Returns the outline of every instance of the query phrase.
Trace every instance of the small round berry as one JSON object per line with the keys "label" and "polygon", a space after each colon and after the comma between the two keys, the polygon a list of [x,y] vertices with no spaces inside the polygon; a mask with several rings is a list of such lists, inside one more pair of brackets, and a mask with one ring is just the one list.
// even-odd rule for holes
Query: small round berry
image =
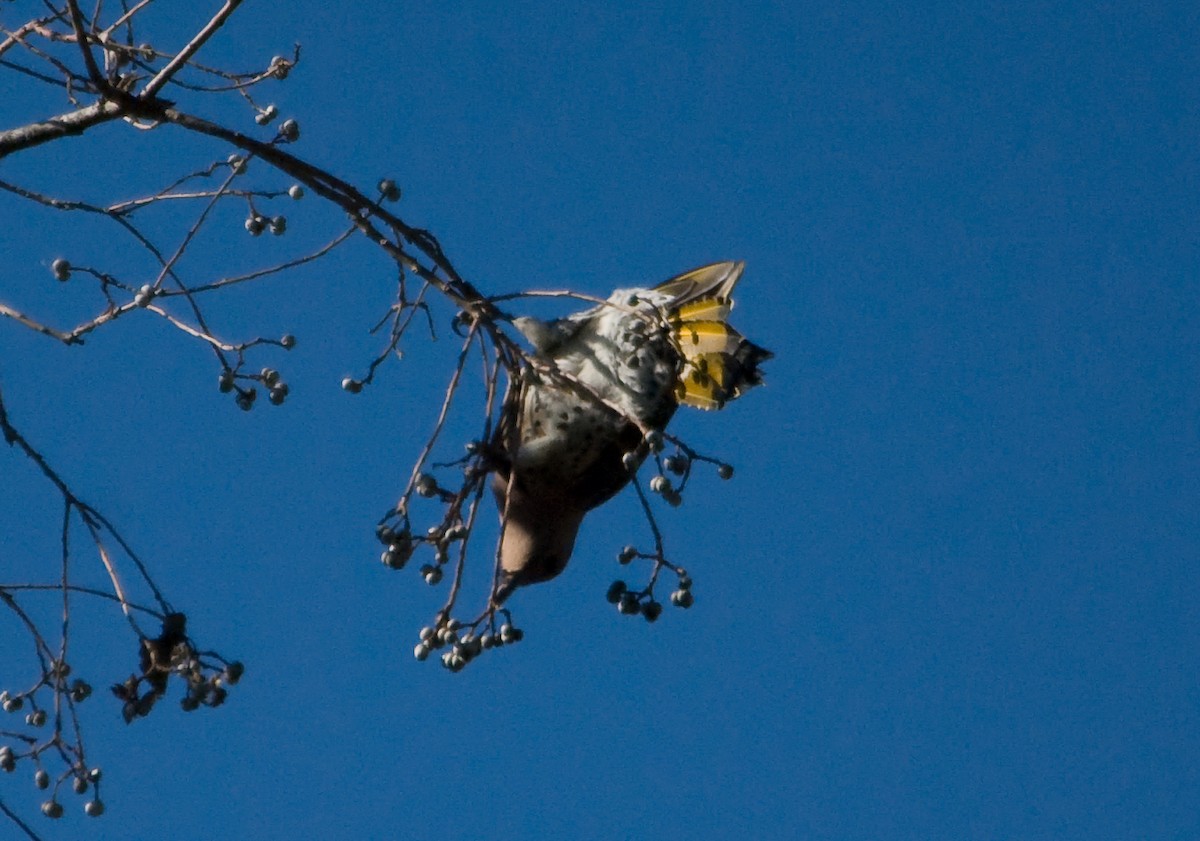
{"label": "small round berry", "polygon": [[682,497],[678,492],[673,489],[668,489],[663,491],[662,495],[664,500],[672,507],[679,507],[682,503]]}
{"label": "small round berry", "polygon": [[619,612],[623,614],[630,615],[637,614],[640,610],[638,599],[633,593],[625,592],[619,598],[617,605]]}
{"label": "small round berry", "polygon": [[717,468],[717,472],[720,479],[727,480],[733,477],[734,471],[733,467],[726,463],[720,463]]}
{"label": "small round berry", "polygon": [[637,549],[632,545],[625,545],[618,555],[618,562],[623,565],[628,564],[637,556]]}
{"label": "small round berry", "polygon": [[247,171],[247,163],[246,159],[237,153],[233,153],[228,156],[227,163],[231,168],[236,176],[242,174]]}
{"label": "small round berry", "polygon": [[156,52],[152,45],[148,43],[143,43],[138,49],[144,61],[153,61],[156,56]]}
{"label": "small round berry", "polygon": [[56,801],[51,799],[44,802],[41,807],[41,810],[46,817],[53,819],[57,819],[61,817],[63,813],[63,807]]}
{"label": "small round berry", "polygon": [[356,394],[361,392],[363,385],[361,381],[350,377],[347,377],[342,380],[341,385],[342,389],[349,393]]}
{"label": "small round berry", "polygon": [[281,215],[273,216],[269,221],[269,227],[272,234],[278,236],[284,234],[287,228],[287,220],[285,216]]}
{"label": "small round berry", "polygon": [[429,641],[435,634],[434,629],[428,626],[424,626],[419,633],[419,639],[423,642]]}
{"label": "small round berry", "polygon": [[508,623],[503,623],[500,629],[500,640],[505,643],[513,642],[513,637],[514,629],[512,625]]}
{"label": "small round berry", "polygon": [[260,373],[260,377],[264,384],[269,387],[273,386],[279,381],[280,377],[278,371],[268,367],[264,367]]}
{"label": "small round berry", "polygon": [[688,465],[686,458],[678,455],[673,455],[663,459],[663,464],[665,469],[677,475],[683,475],[686,471]]}
{"label": "small round berry", "polygon": [[239,682],[245,671],[244,665],[239,661],[232,661],[225,668],[222,675],[224,681],[231,685],[235,685]]}
{"label": "small round berry", "polygon": [[182,699],[180,703],[181,708],[186,712],[191,712],[197,710],[200,705],[199,699],[193,695],[189,694]]}
{"label": "small round berry", "polygon": [[253,407],[257,394],[256,389],[251,388],[238,394],[235,400],[236,405],[244,411],[250,411]]}
{"label": "small round berry", "polygon": [[92,687],[86,681],[77,678],[73,683],[71,689],[72,700],[78,703],[87,699],[92,693]]}
{"label": "small round berry", "polygon": [[36,788],[44,790],[49,787],[50,779],[48,772],[43,769],[39,769],[35,774],[34,780]]}
{"label": "small round berry", "polygon": [[294,142],[299,139],[300,133],[300,127],[296,120],[289,118],[282,123],[279,128],[279,137],[286,142]]}
{"label": "small round berry", "polygon": [[250,216],[245,220],[244,225],[245,229],[253,236],[259,236],[262,232],[264,228],[264,222],[262,217],[258,216]]}
{"label": "small round berry", "polygon": [[406,564],[412,554],[412,546],[411,541],[401,541],[391,544],[381,555],[381,562],[386,566],[392,569],[402,569]]}
{"label": "small round berry", "polygon": [[268,71],[272,75],[277,79],[282,80],[288,76],[293,63],[278,54],[272,58]]}
{"label": "small round berry", "polygon": [[71,264],[66,259],[58,258],[52,262],[51,267],[53,275],[58,281],[63,282],[67,281],[70,277],[71,273]]}
{"label": "small round berry", "polygon": [[414,656],[416,660],[423,661],[427,659],[430,653],[431,649],[424,641],[416,645],[414,649]]}
{"label": "small round berry", "polygon": [[219,375],[218,386],[220,392],[225,393],[232,391],[234,386],[234,376],[233,372],[229,370],[225,370]]}
{"label": "small round berry", "polygon": [[681,573],[678,582],[680,589],[687,590],[691,588],[693,581],[686,573]]}
{"label": "small round berry", "polygon": [[85,804],[84,810],[87,815],[91,817],[97,817],[103,814],[105,809],[104,802],[98,799],[95,799]]}
{"label": "small round berry", "polygon": [[417,494],[423,497],[430,498],[437,495],[438,491],[438,486],[435,478],[428,474],[420,474],[415,483],[414,488]]}
{"label": "small round berry", "polygon": [[280,345],[286,350],[290,350],[294,348],[296,344],[296,339],[294,335],[290,334],[285,334],[280,340]]}
{"label": "small round berry", "polygon": [[87,780],[83,776],[78,776],[73,779],[72,786],[73,789],[76,794],[85,794],[89,787]]}
{"label": "small round berry", "polygon": [[442,579],[443,574],[440,567],[431,567],[428,572],[425,573],[424,578],[427,584],[431,586],[437,585]]}
{"label": "small round berry", "polygon": [[662,433],[658,430],[650,430],[645,435],[645,443],[650,450],[656,453],[661,451],[663,447],[663,438]]}
{"label": "small round berry", "polygon": [[383,197],[389,201],[394,202],[399,200],[401,196],[401,190],[392,179],[382,179],[378,184],[379,191]]}
{"label": "small round berry", "polygon": [[494,638],[492,634],[485,632],[479,638],[480,647],[484,650],[488,650],[494,647]]}
{"label": "small round berry", "polygon": [[33,727],[41,727],[46,723],[47,717],[46,711],[38,709],[30,713],[28,717],[28,723]]}
{"label": "small round berry", "polygon": [[639,464],[639,460],[635,452],[630,451],[623,454],[622,459],[622,464],[626,471],[630,472],[634,472],[637,468]]}
{"label": "small round berry", "polygon": [[3,706],[4,711],[10,713],[16,712],[22,709],[24,704],[22,697],[15,697],[4,701]]}
{"label": "small round berry", "polygon": [[650,486],[651,491],[665,496],[673,491],[672,484],[668,478],[660,474],[655,476],[651,479]]}
{"label": "small round berry", "polygon": [[293,184],[287,191],[290,198],[297,201],[303,198],[305,194],[304,188],[298,184]]}
{"label": "small round berry", "polygon": [[612,583],[608,589],[606,596],[607,601],[612,604],[618,604],[626,593],[627,587],[624,581],[618,580]]}
{"label": "small round berry", "polygon": [[280,385],[270,389],[269,394],[269,400],[274,405],[280,405],[284,403],[289,393],[289,388],[284,384]]}
{"label": "small round berry", "polygon": [[255,116],[256,123],[260,125],[266,125],[273,121],[278,114],[278,109],[276,105],[270,104]]}
{"label": "small round berry", "polygon": [[673,595],[673,602],[678,606],[685,609],[690,608],[694,603],[694,596],[690,590],[678,590]]}
{"label": "small round berry", "polygon": [[134,301],[135,305],[142,307],[148,306],[156,293],[154,288],[151,284],[146,284],[141,286],[135,296]]}
{"label": "small round berry", "polygon": [[662,612],[662,604],[656,601],[650,601],[641,606],[641,610],[644,617],[648,622],[653,623],[658,619]]}
{"label": "small round berry", "polygon": [[98,767],[93,767],[88,772],[88,780],[94,784],[100,781],[102,777],[102,770]]}

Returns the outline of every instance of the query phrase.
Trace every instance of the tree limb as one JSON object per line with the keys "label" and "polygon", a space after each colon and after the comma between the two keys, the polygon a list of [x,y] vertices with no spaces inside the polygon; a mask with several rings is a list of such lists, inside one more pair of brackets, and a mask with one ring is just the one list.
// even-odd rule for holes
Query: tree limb
{"label": "tree limb", "polygon": [[0,160],[15,152],[23,151],[68,136],[77,136],[96,125],[122,117],[124,110],[120,104],[110,101],[101,101],[67,113],[52,117],[47,120],[0,132]]}

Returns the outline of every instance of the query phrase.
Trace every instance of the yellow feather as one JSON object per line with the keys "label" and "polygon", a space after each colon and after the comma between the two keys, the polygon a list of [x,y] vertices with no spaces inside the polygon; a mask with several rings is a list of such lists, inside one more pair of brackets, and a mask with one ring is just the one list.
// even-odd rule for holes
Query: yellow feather
{"label": "yellow feather", "polygon": [[679,403],[704,410],[716,410],[722,408],[724,404],[719,401],[706,389],[689,382],[680,384],[677,398]]}
{"label": "yellow feather", "polygon": [[683,404],[707,410],[722,408],[729,396],[724,384],[725,374],[725,364],[721,354],[714,353],[700,356],[686,366],[680,377],[676,391],[677,399]]}
{"label": "yellow feather", "polygon": [[722,322],[691,322],[676,326],[675,338],[685,357],[690,360],[711,354],[734,353],[742,339],[741,335],[732,327]]}
{"label": "yellow feather", "polygon": [[709,321],[716,321],[723,322],[727,320],[733,305],[730,299],[706,298],[682,305],[673,315],[676,322]]}

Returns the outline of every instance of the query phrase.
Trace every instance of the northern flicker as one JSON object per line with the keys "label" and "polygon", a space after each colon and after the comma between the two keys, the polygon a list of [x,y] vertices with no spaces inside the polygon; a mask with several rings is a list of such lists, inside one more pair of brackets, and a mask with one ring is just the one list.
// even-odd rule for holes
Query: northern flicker
{"label": "northern flicker", "polygon": [[545,581],[561,573],[569,559],[584,515],[623,489],[646,454],[644,432],[664,428],[680,404],[715,410],[762,380],[757,366],[772,354],[742,337],[726,320],[733,305],[731,294],[745,267],[743,262],[721,262],[692,270],[652,288],[618,289],[601,305],[549,323],[529,318],[516,318],[513,323],[559,374],[529,372],[522,383],[514,429],[499,431],[511,451],[492,481],[504,526],[500,555],[503,577],[496,599],[501,602],[515,587]]}

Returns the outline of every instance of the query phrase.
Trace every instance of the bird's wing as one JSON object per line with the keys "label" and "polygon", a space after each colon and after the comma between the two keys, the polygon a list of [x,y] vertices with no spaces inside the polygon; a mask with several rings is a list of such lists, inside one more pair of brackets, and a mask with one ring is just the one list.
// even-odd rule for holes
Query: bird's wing
{"label": "bird's wing", "polygon": [[663,307],[669,311],[676,310],[692,302],[712,299],[732,306],[730,296],[734,287],[741,277],[745,267],[744,261],[725,261],[697,268],[670,279],[656,287],[655,291],[669,298],[669,302]]}

